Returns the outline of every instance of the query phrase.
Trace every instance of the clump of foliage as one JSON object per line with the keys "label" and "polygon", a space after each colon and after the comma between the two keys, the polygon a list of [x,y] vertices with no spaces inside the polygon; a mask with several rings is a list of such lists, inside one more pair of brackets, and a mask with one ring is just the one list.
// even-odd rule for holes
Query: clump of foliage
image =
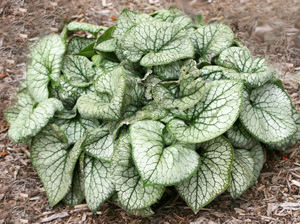
{"label": "clump of foliage", "polygon": [[[168,186],[173,186],[194,212],[208,204],[218,195],[228,190],[233,198],[237,198],[257,181],[264,162],[264,148],[282,150],[296,143],[300,136],[300,118],[276,73],[262,58],[253,59],[248,49],[237,42],[231,29],[223,24],[203,24],[200,17],[190,18],[174,7],[148,15],[124,9],[114,26],[108,28],[84,23],[71,22],[60,35],[49,35],[40,40],[31,50],[26,80],[21,86],[15,103],[4,112],[10,125],[9,134],[12,141],[31,145],[31,161],[44,186],[51,206],[61,201],[72,206],[86,201],[91,211],[96,211],[103,202],[110,199],[132,214],[146,216],[152,214],[151,205],[158,202]],[[77,36],[68,37],[76,29],[94,34],[94,39]]]}

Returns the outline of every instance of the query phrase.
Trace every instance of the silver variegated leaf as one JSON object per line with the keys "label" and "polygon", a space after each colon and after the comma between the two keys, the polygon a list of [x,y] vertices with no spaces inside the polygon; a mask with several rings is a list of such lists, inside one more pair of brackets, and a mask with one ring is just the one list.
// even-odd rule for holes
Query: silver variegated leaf
{"label": "silver variegated leaf", "polygon": [[222,24],[208,24],[204,26],[202,26],[195,31],[194,32],[191,36],[195,49],[196,53],[200,54],[200,57],[199,62],[211,62],[211,59],[219,54],[224,50],[232,45],[234,38],[234,34],[232,30],[227,26]]}
{"label": "silver variegated leaf", "polygon": [[255,170],[254,171],[255,162],[254,160],[251,152],[245,149],[236,149],[234,153],[235,156],[231,174],[231,179],[229,189],[228,189],[232,197],[235,199],[239,197],[250,187],[251,187],[253,183]]}
{"label": "silver variegated leaf", "polygon": [[255,87],[261,86],[272,79],[275,75],[274,71],[265,64],[265,58],[257,58],[253,60],[250,52],[247,48],[243,47],[230,47],[220,53],[217,61],[218,65],[225,67],[223,70],[223,74],[230,79],[241,79],[245,80],[245,84],[250,86]]}
{"label": "silver variegated leaf", "polygon": [[100,127],[93,129],[87,131],[85,140],[84,141],[82,145],[83,148],[86,153],[91,156],[98,159],[105,161],[110,162],[114,151],[114,147],[113,138],[109,131],[107,125],[101,125]]}
{"label": "silver variegated leaf", "polygon": [[164,81],[175,80],[177,80],[179,77],[179,75],[181,67],[181,63],[180,61],[176,61],[169,64],[157,66],[156,65],[153,69],[153,73],[157,75],[158,77]]}
{"label": "silver variegated leaf", "polygon": [[226,136],[234,147],[238,148],[249,149],[253,148],[258,142],[257,140],[253,138],[243,126],[238,119],[233,126],[225,133]]}
{"label": "silver variegated leaf", "polygon": [[251,149],[250,150],[251,153],[254,161],[254,175],[252,184],[254,184],[256,183],[261,171],[263,167],[264,161],[264,153],[263,149],[260,144],[261,143],[257,143],[257,145],[256,145]]}
{"label": "silver variegated leaf", "polygon": [[96,37],[99,32],[103,30],[105,30],[108,28],[101,26],[95,25],[82,22],[78,22],[74,21],[72,22],[70,22],[67,27],[68,30],[71,31],[79,30],[91,33],[92,34]]}
{"label": "silver variegated leaf", "polygon": [[67,52],[65,52],[69,55],[72,55],[77,54],[83,50],[91,44],[95,42],[95,39],[93,38],[88,38],[76,36],[73,36],[68,43]]}
{"label": "silver variegated leaf", "polygon": [[85,158],[85,165],[84,169],[85,179],[85,196],[88,206],[91,211],[96,212],[101,205],[103,203],[115,193],[115,187],[113,182],[113,178],[110,174],[110,163],[102,161],[86,155]]}
{"label": "silver variegated leaf", "polygon": [[133,27],[127,32],[124,35],[120,41],[118,41],[118,45],[117,47],[122,49],[122,53],[129,61],[136,62],[140,60],[140,64],[146,67],[169,64],[170,63],[182,59],[193,57],[194,53],[193,45],[191,41],[187,35],[186,31],[179,26],[171,23],[156,21],[151,22],[144,22],[137,25]]}
{"label": "silver variegated leaf", "polygon": [[120,119],[124,93],[125,89],[126,76],[122,67],[119,67],[101,76],[97,79],[95,85],[95,89],[99,92],[97,93],[88,94],[80,97],[77,102],[78,112],[85,118],[90,118],[108,120],[116,120]]}
{"label": "silver variegated leaf", "polygon": [[55,125],[48,125],[37,135],[33,138],[31,150],[30,151],[32,164],[41,180],[45,189],[51,206],[53,206],[65,197],[70,188],[72,180],[73,171],[75,167],[77,161],[81,153],[81,148],[80,146],[83,139],[80,139],[71,149],[68,143],[67,139],[64,133]]}
{"label": "silver variegated leaf", "polygon": [[204,143],[200,145],[199,149],[201,160],[201,164],[199,170],[189,179],[180,184],[176,185],[176,188],[182,198],[186,201],[189,206],[194,212],[198,212],[200,208],[204,207],[214,199],[218,195],[226,190],[229,185],[230,181],[230,174],[232,166],[234,154],[232,146],[226,138],[221,136],[214,139]]}
{"label": "silver variegated leaf", "polygon": [[130,135],[127,133],[120,137],[117,144],[115,148],[115,152],[111,162],[112,168],[112,173],[114,177],[118,198],[118,202],[126,209],[131,210],[142,209],[150,206],[158,201],[161,197],[165,190],[165,187],[161,186],[148,186],[144,187],[143,182],[131,158],[131,152],[132,150],[130,140]]}
{"label": "silver variegated leaf", "polygon": [[172,185],[179,183],[190,177],[196,172],[200,164],[200,156],[193,150],[184,144],[178,143],[165,147],[164,143],[163,134],[164,125],[158,121],[144,120],[145,121],[140,121],[130,126],[130,132],[133,151],[132,152],[133,159],[145,186],[150,185],[161,185],[165,186]]}
{"label": "silver variegated leaf", "polygon": [[92,84],[94,77],[96,73],[95,69],[93,68],[93,64],[90,60],[83,56],[77,55],[68,55],[70,56],[66,56],[64,62],[63,67],[63,71],[67,79],[70,84],[71,85],[75,87],[87,87]]}
{"label": "silver variegated leaf", "polygon": [[39,41],[31,51],[30,54],[31,61],[29,65],[28,64],[27,77],[28,90],[35,101],[40,102],[48,98],[49,96],[48,85],[51,80],[54,84],[58,83],[64,54],[66,49],[66,47],[63,41],[59,35],[49,35]]}
{"label": "silver variegated leaf", "polygon": [[175,117],[179,117],[172,120],[168,123],[167,128],[176,139],[182,142],[193,143],[198,143],[210,140],[224,133],[231,127],[238,117],[242,103],[243,81],[235,81],[223,80],[221,81],[214,81],[210,82],[205,95],[198,104],[193,107],[182,112],[174,110],[172,112]]}
{"label": "silver variegated leaf", "polygon": [[245,128],[256,138],[261,141],[265,143],[278,143],[283,141],[293,135],[297,131],[297,127],[293,119],[292,114],[292,108],[290,100],[287,94],[280,88],[274,84],[265,84],[264,86],[254,89],[249,93],[246,91],[244,91],[244,100],[242,109],[240,115],[240,120]]}
{"label": "silver variegated leaf", "polygon": [[62,103],[57,99],[53,98],[49,98],[39,103],[34,104],[36,105],[29,104],[22,108],[15,121],[11,125],[8,134],[11,140],[15,142],[20,142],[29,137],[35,136],[42,128],[46,126],[48,122],[54,115],[56,111],[61,111],[64,109]]}

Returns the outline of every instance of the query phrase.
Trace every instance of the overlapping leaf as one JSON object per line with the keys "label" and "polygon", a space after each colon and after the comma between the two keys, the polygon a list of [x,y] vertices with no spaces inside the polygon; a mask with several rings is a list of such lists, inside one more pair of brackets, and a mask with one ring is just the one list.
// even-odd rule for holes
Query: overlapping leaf
{"label": "overlapping leaf", "polygon": [[226,132],[233,124],[236,120],[239,114],[242,102],[243,81],[233,81],[226,80],[222,81],[215,81],[211,82],[205,95],[198,104],[197,104],[192,108],[182,112],[178,111],[171,111],[177,118],[170,121],[167,126],[169,131],[174,135],[176,139],[183,142],[198,143],[212,139]]}
{"label": "overlapping leaf", "polygon": [[191,41],[187,36],[186,31],[179,26],[171,23],[156,21],[151,22],[146,22],[140,23],[132,28],[127,32],[126,32],[122,38],[118,43],[118,47],[122,49],[123,54],[129,61],[136,62],[140,60],[140,64],[146,67],[167,64],[181,59],[193,57],[194,53],[193,45]]}
{"label": "overlapping leaf", "polygon": [[229,185],[230,179],[230,174],[232,166],[234,154],[233,149],[230,143],[223,137],[219,137],[212,140],[202,144],[198,150],[200,153],[201,160],[201,164],[199,170],[189,179],[180,184],[176,185],[177,190],[181,196],[187,203],[194,212],[198,212],[200,208],[204,207],[206,205],[210,202],[219,194],[225,191]]}
{"label": "overlapping leaf", "polygon": [[55,125],[47,125],[33,140],[31,150],[30,149],[32,163],[36,171],[42,182],[45,189],[51,206],[53,206],[63,199],[69,190],[72,179],[74,169],[81,152],[81,148],[80,146],[83,139],[79,140],[74,146],[70,148],[68,141],[64,133]]}
{"label": "overlapping leaf", "polygon": [[40,102],[48,98],[49,96],[48,85],[51,80],[54,84],[58,83],[64,54],[66,49],[65,45],[63,41],[59,35],[49,35],[44,38],[37,43],[35,47],[31,50],[30,55],[31,61],[29,65],[28,64],[27,76],[28,90],[31,95],[35,101]]}
{"label": "overlapping leaf", "polygon": [[171,185],[179,183],[188,178],[197,170],[200,164],[200,159],[197,153],[184,144],[177,143],[173,145],[166,147],[164,145],[163,133],[164,125],[157,121],[146,120],[137,122],[131,126],[130,131],[131,139],[133,150],[132,155],[136,166],[143,180],[144,185]]}
{"label": "overlapping leaf", "polygon": [[244,91],[244,103],[240,115],[240,120],[247,130],[255,137],[259,140],[265,143],[276,143],[281,142],[293,135],[297,130],[295,123],[292,116],[292,107],[289,98],[283,90],[274,84],[266,84],[259,88],[253,90],[249,93],[246,91]]}

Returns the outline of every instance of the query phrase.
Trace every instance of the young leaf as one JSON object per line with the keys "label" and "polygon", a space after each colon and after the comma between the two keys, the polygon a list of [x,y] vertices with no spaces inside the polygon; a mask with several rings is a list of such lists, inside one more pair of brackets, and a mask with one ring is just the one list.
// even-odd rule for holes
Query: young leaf
{"label": "young leaf", "polygon": [[153,73],[157,75],[158,77],[164,81],[175,80],[177,80],[179,77],[179,75],[181,67],[181,63],[180,61],[176,61],[169,64],[157,66],[156,65],[153,69]]}
{"label": "young leaf", "polygon": [[112,71],[100,76],[95,83],[95,88],[99,93],[93,93],[86,95],[80,97],[77,102],[78,112],[85,118],[90,118],[108,120],[118,120],[121,115],[121,110],[123,101],[123,97],[125,89],[125,85],[126,79],[123,67],[118,67]]}
{"label": "young leaf", "polygon": [[131,152],[132,150],[130,140],[130,135],[127,133],[121,136],[116,146],[116,150],[112,159],[112,173],[114,177],[118,198],[118,202],[125,208],[129,210],[133,210],[145,208],[150,206],[158,201],[161,197],[165,190],[165,187],[161,186],[148,186],[144,187],[143,182],[131,158]]}
{"label": "young leaf", "polygon": [[241,196],[253,183],[255,169],[254,171],[255,162],[254,160],[251,152],[247,150],[243,149],[236,149],[234,153],[235,156],[232,170],[231,175],[231,180],[229,188],[229,191],[232,197],[235,199]]}
{"label": "young leaf", "polygon": [[125,57],[132,62],[136,62],[140,60],[140,64],[146,67],[169,64],[170,63],[181,59],[193,57],[194,53],[194,49],[191,40],[187,37],[187,33],[179,26],[171,23],[155,21],[153,22],[144,22],[137,25],[133,27],[127,32],[123,36],[121,41],[118,42],[118,47],[122,48],[122,52]]}
{"label": "young leaf", "polygon": [[101,205],[103,203],[115,193],[115,187],[113,183],[113,179],[110,173],[110,163],[102,161],[86,155],[85,158],[85,165],[84,169],[85,177],[85,195],[87,203],[89,208],[92,212],[96,212]]}
{"label": "young leaf", "polygon": [[20,142],[29,137],[35,136],[42,128],[46,126],[48,122],[54,115],[55,111],[61,111],[64,109],[62,103],[58,100],[54,98],[49,98],[35,105],[29,104],[23,108],[18,115],[15,121],[11,125],[8,134],[11,140],[15,142]]}
{"label": "young leaf", "polygon": [[294,134],[297,130],[297,128],[292,117],[292,108],[290,100],[288,96],[282,89],[277,86],[273,84],[266,84],[259,88],[251,90],[251,94],[244,90],[244,104],[241,111],[240,116],[240,120],[247,130],[255,137],[259,140],[265,143],[277,143],[283,141]]}
{"label": "young leaf", "polygon": [[97,159],[99,159],[105,161],[110,162],[114,151],[113,137],[112,136],[109,132],[107,125],[101,125],[100,127],[93,129],[87,131],[85,140],[83,142],[82,146],[85,152],[89,155]]}
{"label": "young leaf", "polygon": [[231,127],[238,117],[242,103],[243,82],[237,81],[221,80],[223,81],[216,81],[210,82],[205,95],[197,105],[183,112],[177,111],[173,111],[175,116],[182,119],[175,118],[168,123],[167,128],[176,139],[182,142],[193,143],[198,143],[210,140],[224,133]]}
{"label": "young leaf", "polygon": [[31,50],[30,55],[31,61],[28,67],[27,74],[27,78],[28,90],[29,92],[36,102],[40,102],[44,100],[48,99],[49,95],[48,86],[50,79],[55,83],[59,82],[60,70],[62,65],[63,57],[66,49],[65,45],[63,41],[59,35],[49,35],[44,38],[37,43],[35,47]]}
{"label": "young leaf", "polygon": [[160,185],[167,186],[179,183],[188,178],[196,172],[200,164],[200,157],[196,152],[185,145],[179,143],[166,147],[164,145],[163,133],[164,125],[157,121],[146,120],[137,122],[130,127],[130,132],[133,151],[132,152],[133,160],[143,180],[144,186],[153,185]]}
{"label": "young leaf", "polygon": [[63,71],[68,81],[72,86],[77,87],[87,87],[92,84],[94,76],[96,75],[96,71],[93,67],[93,63],[83,56],[71,55],[67,56],[66,55],[63,66]]}
{"label": "young leaf", "polygon": [[81,148],[80,146],[83,139],[80,139],[71,149],[68,143],[67,139],[65,135],[55,124],[47,126],[37,135],[33,138],[31,149],[30,151],[32,164],[41,180],[45,189],[51,206],[53,206],[65,197],[70,188],[70,184],[72,180],[72,176],[77,160],[81,153]]}
{"label": "young leaf", "polygon": [[232,79],[241,79],[245,80],[245,84],[254,87],[258,87],[273,79],[274,75],[274,71],[269,68],[265,63],[264,65],[265,59],[263,58],[258,58],[254,60],[252,59],[250,51],[244,47],[231,47],[221,52],[217,61],[218,65],[223,66],[223,73],[227,78]]}
{"label": "young leaf", "polygon": [[212,201],[216,196],[226,190],[230,182],[230,174],[232,166],[233,160],[234,155],[232,146],[226,138],[221,136],[214,139],[204,143],[200,145],[199,151],[200,149],[201,164],[199,170],[189,179],[180,184],[176,185],[176,188],[182,198],[186,201],[189,206],[194,212],[198,212],[200,208],[204,207],[206,205]]}
{"label": "young leaf", "polygon": [[197,29],[191,37],[195,48],[196,53],[200,54],[200,57],[199,62],[208,62],[210,63],[213,57],[217,56],[219,54],[224,50],[232,45],[234,39],[234,35],[232,31],[228,26],[221,24],[208,24]]}

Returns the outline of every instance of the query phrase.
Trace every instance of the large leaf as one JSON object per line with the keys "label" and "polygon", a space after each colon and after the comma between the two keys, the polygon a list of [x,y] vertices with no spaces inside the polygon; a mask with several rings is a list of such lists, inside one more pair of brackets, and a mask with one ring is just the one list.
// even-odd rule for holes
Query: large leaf
{"label": "large leaf", "polygon": [[91,33],[92,34],[96,37],[97,37],[97,35],[101,30],[105,30],[108,28],[101,26],[95,25],[82,22],[78,22],[74,21],[70,23],[69,23],[67,27],[68,30],[71,31],[80,30]]}
{"label": "large leaf", "polygon": [[65,45],[63,41],[59,35],[49,35],[44,38],[37,43],[35,47],[31,50],[30,54],[31,60],[30,64],[28,65],[27,76],[28,90],[35,101],[39,102],[44,100],[49,97],[48,84],[51,79],[55,83],[59,82],[60,70],[62,65],[63,57],[66,49]]}
{"label": "large leaf", "polygon": [[55,111],[62,111],[63,107],[62,103],[58,100],[54,98],[50,98],[34,105],[30,104],[27,105],[21,110],[16,119],[11,125],[8,134],[11,140],[15,142],[19,142],[29,137],[35,136],[42,128],[46,126],[48,122],[54,115]]}
{"label": "large leaf", "polygon": [[76,117],[69,119],[59,119],[55,120],[55,122],[66,135],[68,139],[69,144],[73,144],[79,139],[85,135],[87,130],[96,128],[100,125],[99,124],[98,120],[90,120],[82,118],[81,117],[77,115]]}
{"label": "large leaf", "polygon": [[297,126],[297,132],[293,135],[282,142],[274,144],[267,144],[267,147],[270,149],[280,150],[284,150],[289,147],[295,145],[300,138],[300,117],[297,111],[294,106],[292,107],[293,111],[293,119],[295,123]]}
{"label": "large leaf", "polygon": [[256,87],[261,86],[272,79],[275,75],[273,70],[268,67],[265,63],[265,58],[257,58],[253,60],[250,52],[247,48],[243,47],[230,47],[223,51],[219,56],[217,63],[225,68],[223,69],[223,73],[227,78],[232,79],[241,79],[245,80],[245,84],[251,86]]}
{"label": "large leaf", "polygon": [[191,36],[195,49],[196,53],[200,54],[200,58],[199,62],[208,62],[210,63],[212,58],[216,56],[222,51],[232,45],[234,38],[234,34],[231,29],[227,26],[222,24],[207,24],[209,25],[202,26],[195,31]]}
{"label": "large leaf", "polygon": [[130,127],[131,140],[133,149],[132,154],[135,164],[143,180],[144,185],[165,185],[163,186],[173,185],[179,183],[188,178],[196,172],[200,164],[200,158],[198,154],[187,146],[183,144],[177,143],[166,148],[164,144],[163,133],[164,125],[158,121],[144,120],[145,121],[140,121],[134,124]]}
{"label": "large leaf", "polygon": [[189,179],[180,184],[176,185],[176,188],[182,198],[186,201],[189,206],[194,212],[198,212],[200,208],[204,207],[206,205],[212,201],[217,195],[225,191],[229,185],[230,181],[230,174],[232,166],[234,154],[233,149],[231,145],[228,140],[221,136],[200,145],[200,148],[196,151],[200,151],[201,163],[199,170]]}
{"label": "large leaf", "polygon": [[253,148],[257,143],[258,141],[251,136],[248,132],[242,125],[238,119],[235,124],[225,133],[226,136],[234,147],[238,148],[249,149]]}
{"label": "large leaf", "polygon": [[198,143],[210,140],[224,133],[231,127],[238,117],[242,103],[243,82],[237,81],[221,80],[223,81],[216,81],[210,82],[205,95],[200,102],[193,107],[182,112],[178,111],[173,111],[175,116],[182,119],[174,119],[169,122],[167,126],[169,131],[174,135],[176,139],[182,142],[194,143]]}
{"label": "large leaf", "polygon": [[87,131],[86,137],[82,145],[83,148],[86,153],[91,156],[98,159],[109,162],[110,161],[114,151],[114,147],[113,138],[111,134],[109,132],[107,125],[101,125],[100,127],[90,130]]}
{"label": "large leaf", "polygon": [[155,66],[153,70],[154,74],[155,74],[160,78],[165,81],[172,80],[176,80],[180,77],[179,76],[181,65],[180,61],[176,61],[169,64],[157,66]]}
{"label": "large leaf", "polygon": [[156,21],[152,22],[144,22],[137,25],[133,27],[127,32],[123,36],[121,41],[118,42],[118,47],[122,48],[122,52],[125,57],[132,62],[136,62],[140,60],[140,65],[147,67],[167,64],[181,59],[193,57],[194,53],[194,49],[191,40],[187,37],[187,33],[179,26],[171,23]]}
{"label": "large leaf", "polygon": [[36,171],[42,182],[45,189],[51,206],[53,206],[63,199],[69,190],[72,180],[72,176],[77,160],[79,157],[81,152],[81,148],[80,146],[83,139],[81,139],[75,144],[73,148],[70,148],[65,135],[56,125],[48,125],[35,137],[33,139],[31,150],[30,149],[32,163]]}
{"label": "large leaf", "polygon": [[102,161],[86,155],[85,158],[85,165],[84,169],[85,177],[85,195],[88,206],[91,211],[96,212],[102,203],[112,196],[115,191],[115,187],[113,183],[113,178],[110,174],[110,163]]}
{"label": "large leaf", "polygon": [[241,196],[253,183],[254,176],[255,170],[254,171],[255,162],[254,160],[251,152],[245,149],[238,149],[234,151],[235,156],[233,166],[231,174],[231,180],[229,188],[229,191],[232,197],[235,199]]}
{"label": "large leaf", "polygon": [[148,186],[144,187],[143,182],[131,158],[131,152],[132,150],[130,142],[130,135],[127,133],[120,138],[116,146],[116,150],[112,159],[112,172],[114,177],[118,199],[119,203],[125,208],[129,210],[133,210],[145,208],[150,206],[158,201],[161,197],[164,192],[165,187],[161,186]]}
{"label": "large leaf", "polygon": [[64,62],[63,67],[63,71],[69,82],[72,86],[79,87],[86,87],[92,84],[94,76],[96,75],[96,71],[93,67],[93,63],[86,58],[87,57],[76,55],[68,55],[70,56],[66,56]]}
{"label": "large leaf", "polygon": [[82,153],[75,167],[73,174],[72,181],[72,185],[70,190],[64,198],[63,201],[66,204],[70,206],[70,208],[74,207],[74,206],[82,203],[85,198],[84,189],[84,179],[83,166],[84,154]]}
{"label": "large leaf", "polygon": [[118,120],[121,115],[121,110],[123,101],[123,97],[125,89],[125,83],[126,79],[123,67],[118,67],[112,71],[100,76],[97,80],[95,84],[95,88],[98,92],[98,94],[94,93],[82,96],[78,99],[77,104],[78,110],[81,115],[86,118],[91,118],[107,120]]}
{"label": "large leaf", "polygon": [[280,88],[274,84],[266,84],[259,88],[254,89],[249,93],[246,91],[244,91],[244,103],[240,115],[240,120],[247,130],[255,137],[259,140],[265,143],[276,143],[281,142],[294,134],[298,130],[294,122],[292,115],[292,108],[290,100],[287,94]]}
{"label": "large leaf", "polygon": [[115,26],[115,28],[112,34],[113,37],[115,37],[119,38],[129,29],[133,26],[139,23],[153,20],[153,19],[150,15],[141,13],[139,13],[126,9],[124,9],[119,16]]}

